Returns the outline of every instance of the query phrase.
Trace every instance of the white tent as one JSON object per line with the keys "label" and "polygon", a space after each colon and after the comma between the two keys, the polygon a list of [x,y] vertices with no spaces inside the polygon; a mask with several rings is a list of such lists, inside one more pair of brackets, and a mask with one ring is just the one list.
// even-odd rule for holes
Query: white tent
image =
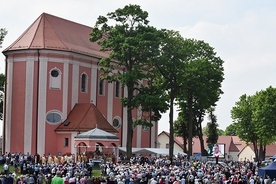
{"label": "white tent", "polygon": [[[152,154],[161,155],[169,155],[169,149],[163,148],[132,148],[132,153],[137,155],[141,154],[146,155]],[[180,154],[186,156],[187,154],[183,152],[176,150],[175,151],[174,149],[173,154],[176,155]],[[126,152],[126,147],[119,147],[119,150],[123,152]]]}

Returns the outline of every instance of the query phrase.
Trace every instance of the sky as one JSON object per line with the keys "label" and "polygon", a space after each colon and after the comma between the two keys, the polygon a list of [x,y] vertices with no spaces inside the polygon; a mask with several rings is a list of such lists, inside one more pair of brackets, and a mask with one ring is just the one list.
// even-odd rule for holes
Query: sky
{"label": "sky", "polygon": [[[13,0],[4,2],[0,8],[0,28],[6,28],[8,33],[0,49],[1,52],[11,44],[44,12],[69,20],[82,24],[93,27],[99,15],[104,15],[130,4],[135,4],[140,5],[143,10],[148,12],[149,25],[153,26],[159,29],[163,28],[178,31],[185,38],[191,38],[204,41],[214,48],[216,53],[224,62],[224,80],[222,84],[222,91],[224,92],[217,104],[215,112],[220,129],[224,129],[232,123],[231,115],[230,111],[242,94],[253,95],[258,91],[263,90],[270,86],[276,87],[276,0],[270,0],[176,0],[160,0],[156,1],[150,0],[75,0],[49,0],[45,1],[31,0]],[[159,123],[158,133],[165,131],[169,132],[169,118],[168,113],[164,113]],[[0,74],[5,72],[5,56],[0,52]],[[205,126],[208,120],[206,117],[202,125]],[[174,120],[177,118],[177,112],[175,112]]]}

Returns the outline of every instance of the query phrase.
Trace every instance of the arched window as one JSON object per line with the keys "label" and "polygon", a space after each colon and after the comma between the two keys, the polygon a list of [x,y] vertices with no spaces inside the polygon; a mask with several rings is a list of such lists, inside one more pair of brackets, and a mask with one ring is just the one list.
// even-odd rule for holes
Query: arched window
{"label": "arched window", "polygon": [[81,92],[87,92],[87,88],[88,82],[87,74],[83,73],[81,76]]}
{"label": "arched window", "polygon": [[104,91],[105,81],[102,79],[100,79],[99,82],[99,95],[104,95]]}
{"label": "arched window", "polygon": [[120,96],[120,82],[118,81],[116,81],[115,86],[115,97],[119,98]]}
{"label": "arched window", "polygon": [[59,69],[55,68],[54,67],[51,71],[50,69],[50,76],[49,74],[50,80],[49,80],[50,82],[49,86],[50,88],[51,89],[61,89],[61,73]]}

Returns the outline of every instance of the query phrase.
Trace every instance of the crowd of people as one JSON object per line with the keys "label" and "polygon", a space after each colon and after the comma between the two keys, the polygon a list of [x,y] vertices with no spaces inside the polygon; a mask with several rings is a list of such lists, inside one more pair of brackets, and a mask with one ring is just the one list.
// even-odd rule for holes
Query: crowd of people
{"label": "crowd of people", "polygon": [[[267,176],[264,178],[258,176],[258,170],[259,164],[255,162],[245,161],[240,162],[234,161],[228,161],[224,160],[224,165],[217,164],[209,165],[204,161],[196,160],[189,160],[185,157],[177,154],[172,161],[165,156],[136,156],[131,158],[128,162],[120,161],[106,160],[100,163],[97,167],[100,171],[100,176],[95,176],[92,171],[95,167],[85,155],[79,155],[75,158],[74,156],[53,156],[49,155],[40,157],[37,155],[26,155],[18,153],[12,154],[8,153],[0,156],[0,164],[3,164],[3,170],[0,176],[0,180],[1,184],[276,184],[276,180]],[[10,167],[14,166],[14,172],[11,172]]]}

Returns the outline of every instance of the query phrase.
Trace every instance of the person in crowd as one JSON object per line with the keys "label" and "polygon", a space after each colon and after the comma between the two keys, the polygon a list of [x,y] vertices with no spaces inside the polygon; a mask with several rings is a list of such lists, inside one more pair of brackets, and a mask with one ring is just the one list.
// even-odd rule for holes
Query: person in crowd
{"label": "person in crowd", "polygon": [[63,184],[64,182],[63,178],[61,176],[61,172],[59,171],[57,171],[55,176],[52,178],[51,183],[52,184]]}

